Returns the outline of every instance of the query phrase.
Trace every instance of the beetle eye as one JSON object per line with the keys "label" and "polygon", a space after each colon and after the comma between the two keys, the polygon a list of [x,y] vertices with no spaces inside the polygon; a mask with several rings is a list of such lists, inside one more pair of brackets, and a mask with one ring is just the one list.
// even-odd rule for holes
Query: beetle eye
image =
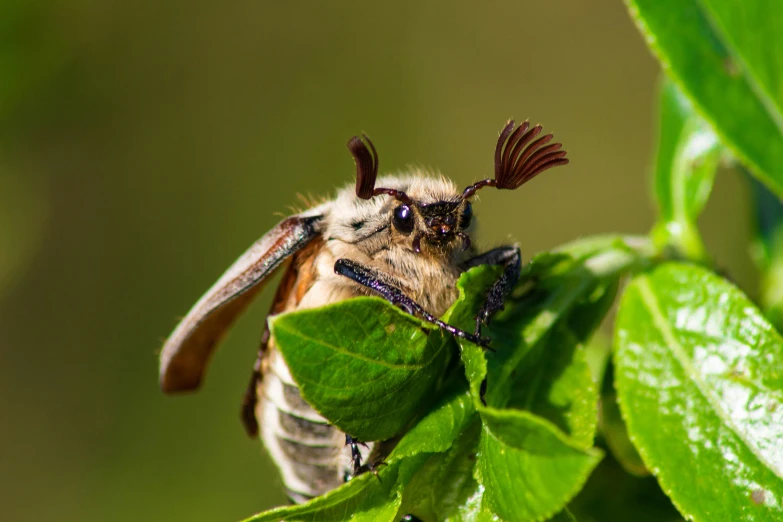
{"label": "beetle eye", "polygon": [[408,234],[413,231],[414,225],[413,212],[408,205],[403,204],[395,208],[393,214],[393,223],[395,228],[402,233]]}
{"label": "beetle eye", "polygon": [[459,228],[463,230],[469,227],[472,219],[472,204],[468,201],[464,208],[460,217]]}

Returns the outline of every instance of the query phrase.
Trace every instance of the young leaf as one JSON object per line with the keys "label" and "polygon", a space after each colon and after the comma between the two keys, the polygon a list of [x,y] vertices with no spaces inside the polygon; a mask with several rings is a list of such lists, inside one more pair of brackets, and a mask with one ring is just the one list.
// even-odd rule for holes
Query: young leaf
{"label": "young leaf", "polygon": [[[475,315],[482,305],[487,291],[498,278],[499,272],[498,267],[478,266],[461,275],[457,283],[459,294],[458,298],[445,314],[443,320],[455,326],[470,331],[475,327]],[[486,375],[486,361],[484,349],[470,342],[459,343],[461,351],[461,356],[465,369],[465,373],[469,383],[473,397],[479,404],[481,392],[481,385]],[[503,348],[497,344],[506,342],[499,336],[491,336],[494,351]]]}
{"label": "young leaf", "polygon": [[416,415],[422,412],[444,372],[450,357],[448,339],[436,330],[428,336],[425,324],[379,298],[368,297],[351,299],[321,308],[279,315],[271,319],[270,324],[275,340],[306,400],[335,426],[361,440],[371,441],[388,439],[400,433]]}
{"label": "young leaf", "polygon": [[[558,409],[564,422],[558,424],[568,430],[581,423],[586,428],[579,436],[589,447],[595,428],[595,388],[582,354],[574,355],[576,348],[590,337],[611,303],[615,281],[627,270],[639,262],[640,256],[617,238],[606,238],[587,245],[577,241],[573,246],[579,257],[570,254],[569,246],[562,248],[556,253],[537,256],[527,265],[520,284],[508,299],[504,310],[494,318],[486,332],[493,341],[494,352],[486,353],[468,343],[460,343],[467,376],[477,402],[486,375],[486,403],[502,409],[515,396],[515,405],[525,405],[537,414]],[[470,305],[464,308],[459,300],[451,317],[455,324],[463,326],[471,319]],[[527,379],[527,368],[544,371],[542,379]],[[465,288],[464,293],[468,295],[475,290]],[[526,396],[520,398],[520,386]],[[468,281],[460,280],[458,288]]]}
{"label": "young leaf", "polygon": [[661,85],[659,133],[654,182],[655,192],[659,213],[653,236],[660,247],[672,245],[688,258],[699,261],[706,260],[706,254],[697,228],[696,221],[709,196],[720,157],[721,148],[717,138],[705,121],[695,113],[691,104],[674,83],[667,79]]}
{"label": "young leaf", "polygon": [[467,428],[470,423],[477,420],[477,414],[472,402],[469,392],[463,379],[454,378],[442,393],[442,397],[429,413],[411,428],[399,442],[386,460],[387,463],[393,463],[399,460],[413,456],[420,453],[441,453],[449,450],[454,442]]}
{"label": "young leaf", "polygon": [[482,506],[483,490],[474,477],[481,424],[475,411],[471,421],[446,453],[433,455],[414,477],[405,491],[401,512],[413,512],[423,520],[452,521],[475,521],[495,519],[493,513]]}
{"label": "young leaf", "polygon": [[512,380],[511,395],[507,407],[527,410],[548,420],[571,437],[572,441],[584,448],[592,447],[597,425],[598,391],[586,359],[585,345],[600,324],[614,300],[617,284],[597,286],[595,291],[573,307],[566,316],[555,325],[550,332],[537,342],[522,362]]}
{"label": "young leaf", "polygon": [[444,465],[438,481],[433,484],[432,496],[433,500],[433,512],[437,520],[468,521],[494,518],[491,512],[482,506],[483,490],[475,479],[474,475],[480,430],[480,422],[475,422],[456,442],[444,460]]}
{"label": "young leaf", "polygon": [[783,196],[783,93],[779,76],[783,66],[783,40],[779,36],[783,30],[783,4],[773,0],[735,1],[715,0],[626,0],[632,17],[639,27],[652,50],[667,71],[693,102],[699,112],[713,127],[715,131],[740,159],[779,197]]}
{"label": "young leaf", "polygon": [[576,445],[545,420],[523,411],[481,408],[480,413],[484,424],[481,432],[476,479],[484,487],[483,505],[503,520],[539,520],[553,515],[563,509],[566,503],[577,493],[601,458],[600,450],[583,448]]}
{"label": "young leaf", "polygon": [[[614,279],[629,262],[626,248],[620,248],[614,253],[625,262],[602,265],[613,267],[605,274],[585,276],[585,264],[565,253],[537,256],[522,278],[541,290],[510,297],[504,311],[495,318],[486,332],[493,341],[494,352],[487,354],[470,343],[460,343],[474,400],[472,404],[463,396],[460,408],[478,407],[482,413],[481,444],[475,471],[477,482],[463,477],[446,477],[434,482],[448,485],[445,491],[429,485],[436,499],[438,492],[446,498],[461,499],[444,506],[433,500],[428,511],[446,519],[462,520],[481,519],[491,514],[509,520],[531,520],[551,515],[559,511],[578,490],[601,455],[590,449],[596,425],[597,392],[582,352],[577,349],[590,335],[608,309],[614,294]],[[563,428],[576,435],[577,439],[570,439],[545,420],[527,412],[484,408],[479,400],[481,385],[490,362],[490,379],[522,350],[528,351],[521,336],[530,323],[535,323],[537,317],[539,321],[528,338],[537,355],[521,361],[519,374],[508,374],[508,401],[515,398],[522,405],[561,421]],[[451,323],[466,328],[470,326],[484,293],[496,277],[488,270],[472,270],[459,280],[460,297],[446,316]],[[563,289],[570,299],[563,300],[561,313],[551,320],[542,318],[554,309],[547,297],[554,291],[558,296]],[[506,488],[496,492],[494,469],[503,470],[498,458],[513,466],[515,474],[500,480]],[[529,479],[545,488],[548,494],[538,495],[537,491],[518,499],[514,495],[526,487]],[[474,451],[448,462],[464,471],[475,464],[470,458]],[[543,379],[528,379],[527,366],[542,372]],[[617,242],[613,240],[600,243],[597,250],[603,254]],[[568,284],[574,277],[585,284]],[[555,468],[561,472],[556,476],[548,474]],[[608,283],[599,283],[606,275]],[[447,465],[446,457],[439,465]]]}
{"label": "young leaf", "polygon": [[711,272],[694,265],[667,263],[632,280],[621,302],[616,325],[616,384],[620,405],[631,436],[644,461],[685,517],[699,521],[718,520],[780,520],[783,515],[783,453],[780,446],[783,434],[783,339],[741,291]]}

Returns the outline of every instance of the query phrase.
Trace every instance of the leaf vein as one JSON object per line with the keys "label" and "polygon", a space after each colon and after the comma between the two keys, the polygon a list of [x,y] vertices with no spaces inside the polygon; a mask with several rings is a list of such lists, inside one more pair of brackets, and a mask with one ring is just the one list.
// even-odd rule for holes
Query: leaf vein
{"label": "leaf vein", "polygon": [[675,358],[682,368],[686,375],[690,377],[698,390],[704,398],[711,406],[725,426],[729,428],[752,454],[765,466],[776,475],[780,477],[780,473],[758,450],[745,436],[742,430],[732,421],[730,416],[722,406],[720,401],[710,390],[709,386],[689,359],[685,349],[679,342],[669,322],[665,316],[651,285],[648,276],[641,276],[638,281],[638,286],[641,298],[648,310],[656,327],[660,332]]}

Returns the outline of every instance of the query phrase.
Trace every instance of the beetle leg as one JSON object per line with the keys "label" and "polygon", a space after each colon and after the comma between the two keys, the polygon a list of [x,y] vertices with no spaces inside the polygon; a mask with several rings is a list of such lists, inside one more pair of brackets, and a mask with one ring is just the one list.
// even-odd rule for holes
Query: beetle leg
{"label": "beetle leg", "polygon": [[488,325],[491,317],[496,312],[503,309],[505,297],[519,280],[521,269],[521,252],[517,246],[506,246],[494,249],[470,259],[463,265],[465,269],[485,264],[503,266],[504,270],[500,277],[488,291],[483,305],[476,317],[476,324],[474,335],[480,336],[482,326]]}
{"label": "beetle leg", "polygon": [[361,457],[361,453],[359,448],[359,444],[363,444],[353,437],[346,433],[345,436],[346,443],[345,441],[346,446],[350,446],[351,450],[351,460],[352,472],[353,476],[357,476],[362,470]]}
{"label": "beetle leg", "polygon": [[465,332],[438,319],[428,312],[424,308],[402,292],[399,288],[388,282],[386,277],[370,268],[351,260],[343,258],[337,260],[334,267],[335,272],[373,290],[392,304],[399,307],[409,314],[417,316],[430,323],[435,325],[457,337],[462,338],[489,349],[489,339],[476,334]]}

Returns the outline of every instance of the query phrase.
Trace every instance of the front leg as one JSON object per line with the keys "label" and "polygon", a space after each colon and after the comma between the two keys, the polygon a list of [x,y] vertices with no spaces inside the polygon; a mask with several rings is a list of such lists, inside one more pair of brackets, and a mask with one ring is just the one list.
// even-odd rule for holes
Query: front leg
{"label": "front leg", "polygon": [[500,265],[504,267],[503,273],[488,291],[485,301],[476,318],[476,325],[474,335],[480,336],[482,326],[489,324],[490,317],[496,312],[503,309],[505,298],[514,286],[518,282],[521,270],[521,252],[517,246],[507,246],[494,249],[470,259],[463,264],[466,269],[481,265]]}
{"label": "front leg", "polygon": [[472,334],[459,329],[441,321],[429,313],[421,306],[395,286],[381,273],[354,261],[343,258],[337,260],[334,267],[335,272],[373,290],[392,304],[401,308],[409,314],[418,316],[429,323],[433,324],[457,337],[466,339],[485,348],[489,348],[489,339],[482,337],[478,334]]}

